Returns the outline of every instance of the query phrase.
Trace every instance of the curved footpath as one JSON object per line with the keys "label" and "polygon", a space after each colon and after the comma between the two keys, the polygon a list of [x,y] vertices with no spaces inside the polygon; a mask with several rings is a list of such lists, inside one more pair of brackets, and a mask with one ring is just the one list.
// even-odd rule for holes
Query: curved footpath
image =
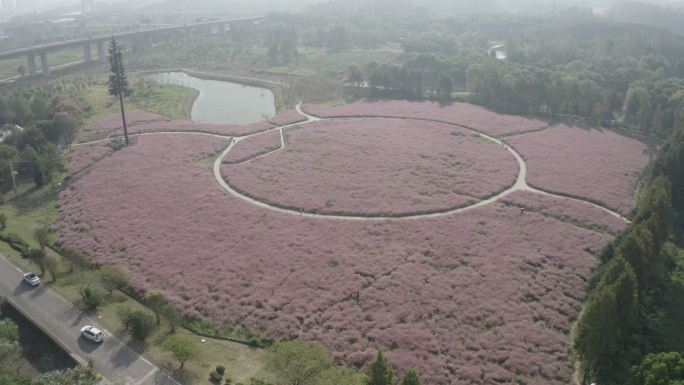
{"label": "curved footpath", "polygon": [[[436,218],[462,213],[480,207],[496,202],[517,191],[527,191],[547,196],[576,201],[599,209],[627,223],[631,222],[619,213],[608,208],[586,200],[543,191],[527,185],[527,166],[522,156],[510,146],[506,145],[503,141],[475,130],[451,123],[450,125],[457,126],[494,143],[506,146],[507,151],[511,153],[519,165],[519,172],[515,183],[505,190],[489,198],[465,207],[432,213],[400,216],[370,216],[348,215],[320,214],[279,207],[247,196],[234,189],[221,175],[221,167],[224,159],[236,145],[242,140],[275,130],[280,130],[281,144],[280,148],[265,154],[260,155],[247,161],[271,155],[282,150],[286,147],[283,130],[294,127],[328,119],[317,117],[306,113],[301,109],[302,102],[296,106],[296,111],[308,119],[305,121],[292,124],[274,127],[267,130],[239,137],[193,131],[166,131],[132,134],[131,137],[157,135],[180,134],[200,135],[226,139],[230,139],[230,145],[218,156],[213,165],[213,174],[216,181],[225,191],[242,200],[259,207],[280,213],[310,218],[362,221],[388,221]],[[75,144],[72,146],[77,147],[112,141],[112,137],[94,141]],[[359,118],[349,117],[343,119],[361,119]]]}

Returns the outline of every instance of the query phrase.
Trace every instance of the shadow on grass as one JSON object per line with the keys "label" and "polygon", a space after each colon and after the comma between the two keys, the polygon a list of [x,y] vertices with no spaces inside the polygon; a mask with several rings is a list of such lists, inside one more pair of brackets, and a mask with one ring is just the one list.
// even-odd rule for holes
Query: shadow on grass
{"label": "shadow on grass", "polygon": [[52,185],[39,188],[35,186],[21,193],[18,197],[14,198],[10,201],[13,205],[17,207],[19,216],[25,214],[56,200],[61,189],[61,186],[53,185]]}
{"label": "shadow on grass", "polygon": [[[172,364],[168,362],[163,362],[159,364],[163,372],[168,374],[178,381],[183,384],[194,384],[199,382],[203,378],[199,374],[191,372],[191,371],[184,368],[179,370],[177,363]],[[166,384],[166,382],[160,382],[160,384]],[[208,377],[208,371],[207,373],[207,379]]]}

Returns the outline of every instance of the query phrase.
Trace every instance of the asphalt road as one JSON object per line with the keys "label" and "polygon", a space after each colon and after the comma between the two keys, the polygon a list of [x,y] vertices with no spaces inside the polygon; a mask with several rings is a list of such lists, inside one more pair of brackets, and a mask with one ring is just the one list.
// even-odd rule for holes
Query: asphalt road
{"label": "asphalt road", "polygon": [[[177,381],[160,371],[158,367],[127,346],[70,302],[51,289],[42,284],[35,289],[23,281],[23,272],[2,255],[0,259],[0,294],[44,332],[50,336],[82,365],[91,359],[95,361],[97,370],[110,382],[117,385],[180,385]],[[90,324],[105,330],[105,341],[99,344],[91,342],[80,336],[80,327]]]}

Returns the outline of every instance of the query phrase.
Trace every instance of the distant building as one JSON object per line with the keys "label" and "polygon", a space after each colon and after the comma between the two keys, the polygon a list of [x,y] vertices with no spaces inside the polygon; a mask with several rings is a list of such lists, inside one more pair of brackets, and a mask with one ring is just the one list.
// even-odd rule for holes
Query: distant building
{"label": "distant building", "polygon": [[8,11],[12,11],[15,9],[15,5],[14,0],[2,0],[2,10],[6,12]]}
{"label": "distant building", "polygon": [[592,7],[592,14],[595,16],[601,17],[605,17],[608,16],[609,12],[609,8],[607,7]]}

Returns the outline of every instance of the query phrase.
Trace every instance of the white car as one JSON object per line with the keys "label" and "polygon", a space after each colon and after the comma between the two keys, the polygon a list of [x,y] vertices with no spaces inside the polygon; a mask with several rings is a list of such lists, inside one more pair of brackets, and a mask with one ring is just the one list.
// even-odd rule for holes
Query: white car
{"label": "white car", "polygon": [[85,325],[80,331],[81,335],[85,338],[91,341],[96,342],[102,342],[104,337],[104,332],[96,327],[89,325]]}
{"label": "white car", "polygon": [[40,278],[33,273],[31,272],[27,272],[27,273],[23,275],[23,280],[32,286],[38,286],[40,283]]}

